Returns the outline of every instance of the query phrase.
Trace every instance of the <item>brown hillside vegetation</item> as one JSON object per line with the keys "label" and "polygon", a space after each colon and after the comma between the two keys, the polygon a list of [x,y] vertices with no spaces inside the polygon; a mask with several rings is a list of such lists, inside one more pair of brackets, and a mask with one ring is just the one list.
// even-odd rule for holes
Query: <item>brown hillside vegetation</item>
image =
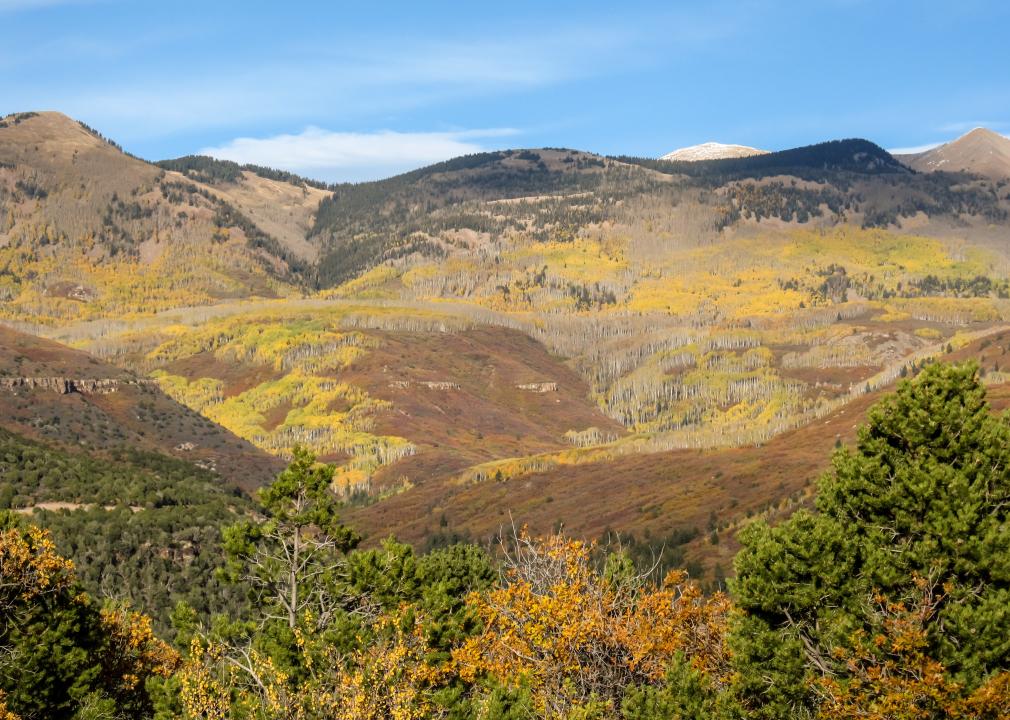
{"label": "brown hillside vegetation", "polygon": [[[499,481],[468,484],[429,480],[410,491],[364,508],[352,509],[347,518],[375,540],[395,531],[399,537],[416,542],[445,531],[485,541],[513,522],[527,524],[534,533],[547,533],[560,526],[575,537],[596,538],[611,530],[660,539],[674,530],[697,530],[700,536],[688,546],[687,559],[711,570],[717,563],[727,572],[738,546],[734,534],[751,517],[780,518],[810,500],[815,480],[827,466],[833,449],[838,443],[851,443],[867,409],[894,386],[864,396],[828,416],[757,446],[703,450],[683,450],[618,457],[600,462],[560,466]],[[1010,385],[1000,368],[1010,366],[1010,331],[1002,331],[941,357],[949,362],[978,361],[989,386],[989,401],[996,411],[1010,408]]]}
{"label": "brown hillside vegetation", "polygon": [[848,438],[875,396],[868,396],[822,421],[780,436],[763,446],[706,450],[681,450],[619,457],[606,461],[558,467],[498,482],[494,481],[465,485],[435,481],[419,484],[414,490],[349,513],[348,520],[376,539],[393,530],[405,540],[419,541],[439,530],[444,515],[447,529],[483,539],[498,534],[501,527],[514,521],[529,525],[532,532],[547,532],[561,524],[571,535],[596,538],[609,529],[640,533],[646,529],[660,536],[674,529],[705,529],[713,512],[725,523],[770,506],[806,487],[823,467],[837,436]]}
{"label": "brown hillside vegetation", "polygon": [[942,171],[953,172],[967,172],[998,179],[1010,179],[1010,139],[985,128],[976,128],[958,139],[922,153],[904,156],[900,158],[912,168],[924,172]]}
{"label": "brown hillside vegetation", "polygon": [[166,396],[151,381],[106,363],[86,353],[0,326],[0,427],[30,438],[97,451],[128,447],[160,452],[215,470],[223,479],[249,490],[269,480],[283,463]]}
{"label": "brown hillside vegetation", "polygon": [[[615,439],[626,431],[591,402],[587,383],[540,344],[519,332],[498,327],[481,327],[453,332],[430,333],[378,329],[335,333],[339,326],[327,325],[322,309],[317,315],[282,315],[285,331],[265,318],[251,319],[252,327],[268,335],[289,336],[276,351],[284,355],[276,361],[265,346],[259,355],[243,356],[226,344],[214,351],[203,344],[167,343],[145,357],[120,360],[142,364],[182,402],[198,403],[200,386],[214,387],[214,399],[202,411],[269,450],[279,450],[293,437],[300,437],[321,452],[323,458],[343,463],[354,456],[369,456],[383,437],[408,443],[406,455],[391,458],[387,472],[378,475],[376,490],[394,491],[429,475],[448,477],[470,466],[503,457],[563,450],[573,446],[568,434],[595,428],[600,438]],[[208,337],[220,342],[238,329],[228,321],[210,325]],[[323,424],[306,423],[305,408],[326,416]],[[332,347],[346,355],[329,359],[319,354]],[[354,476],[358,485],[372,486],[369,477]],[[301,369],[293,366],[299,356],[307,357]],[[317,388],[315,396],[294,388]],[[324,394],[327,404],[315,403]]]}
{"label": "brown hillside vegetation", "polygon": [[626,433],[620,424],[605,416],[589,399],[589,389],[585,381],[526,335],[508,329],[488,327],[450,334],[376,333],[380,346],[347,369],[344,379],[391,403],[391,408],[377,420],[377,431],[404,436],[419,446],[418,454],[391,467],[385,475],[401,473],[413,478],[457,472],[468,466],[498,458],[564,449],[571,446],[564,434],[596,427],[602,436],[615,438]]}

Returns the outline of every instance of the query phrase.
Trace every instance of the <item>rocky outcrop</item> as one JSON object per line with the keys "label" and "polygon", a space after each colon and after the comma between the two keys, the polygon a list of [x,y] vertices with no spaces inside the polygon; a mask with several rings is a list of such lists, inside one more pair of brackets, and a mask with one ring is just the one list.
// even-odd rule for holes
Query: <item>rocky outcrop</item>
{"label": "rocky outcrop", "polygon": [[419,381],[399,380],[388,383],[388,387],[396,389],[407,389],[412,386],[418,386],[433,390],[447,391],[454,390],[460,390],[460,384],[449,381]]}
{"label": "rocky outcrop", "polygon": [[146,379],[116,379],[112,378],[92,379],[73,378],[54,376],[56,377],[0,377],[0,390],[4,391],[13,392],[20,390],[41,390],[55,392],[59,394],[79,393],[84,394],[107,394],[117,392],[122,386],[143,386],[154,385],[153,381]]}
{"label": "rocky outcrop", "polygon": [[542,382],[540,383],[528,383],[516,385],[516,388],[524,391],[537,393],[558,392],[558,386],[556,382]]}

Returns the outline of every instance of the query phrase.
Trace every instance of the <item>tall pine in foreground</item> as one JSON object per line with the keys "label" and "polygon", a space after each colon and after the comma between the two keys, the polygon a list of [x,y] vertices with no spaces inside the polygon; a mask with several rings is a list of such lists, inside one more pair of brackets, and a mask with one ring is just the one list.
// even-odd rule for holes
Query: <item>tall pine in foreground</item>
{"label": "tall pine in foreground", "polygon": [[[936,364],[873,407],[867,424],[860,429],[855,449],[835,452],[831,470],[821,479],[815,512],[801,511],[775,528],[757,522],[740,535],[743,547],[736,560],[735,595],[743,612],[733,636],[739,695],[753,717],[790,718],[810,716],[845,694],[848,699],[866,691],[858,677],[869,661],[897,679],[909,662],[900,653],[914,652],[941,666],[949,691],[966,696],[996,674],[1010,667],[1010,423],[990,411],[974,364],[955,366]],[[932,696],[937,685],[911,677],[900,689],[905,704],[923,714],[908,717],[941,717],[941,701]],[[912,641],[894,635],[899,627]]]}

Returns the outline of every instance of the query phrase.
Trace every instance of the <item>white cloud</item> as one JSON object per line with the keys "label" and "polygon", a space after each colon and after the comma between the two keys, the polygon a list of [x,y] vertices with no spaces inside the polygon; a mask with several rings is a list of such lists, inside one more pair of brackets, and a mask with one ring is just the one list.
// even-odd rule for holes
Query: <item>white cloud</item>
{"label": "white cloud", "polygon": [[935,142],[916,146],[906,147],[889,149],[888,152],[893,155],[916,154],[928,151],[944,144],[943,142]]}
{"label": "white cloud", "polygon": [[939,127],[939,131],[947,133],[958,133],[962,134],[977,128],[986,128],[994,130],[1004,127],[1008,124],[1000,121],[984,120],[972,120],[949,123]]}
{"label": "white cloud", "polygon": [[517,134],[516,130],[506,128],[436,132],[399,132],[386,130],[368,133],[352,132],[335,132],[310,126],[298,134],[283,134],[265,138],[238,138],[220,146],[203,148],[199,153],[240,163],[249,163],[291,171],[305,176],[330,181],[357,181],[381,178],[461,155],[480,152],[485,149],[477,140],[503,137]]}

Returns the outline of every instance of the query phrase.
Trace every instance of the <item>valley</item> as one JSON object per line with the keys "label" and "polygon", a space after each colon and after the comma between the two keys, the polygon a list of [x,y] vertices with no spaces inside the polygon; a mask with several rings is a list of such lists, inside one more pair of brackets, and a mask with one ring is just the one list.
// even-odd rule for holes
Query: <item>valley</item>
{"label": "valley", "polygon": [[[608,530],[658,536],[673,529],[730,535],[720,547],[695,540],[697,563],[708,570],[733,547],[733,530],[743,517],[801,504],[811,482],[827,452],[878,393],[932,360],[968,352],[1002,338],[1010,318],[1010,253],[1003,236],[1010,200],[1007,182],[983,173],[913,172],[871,142],[850,140],[780,152],[698,161],[615,158],[561,149],[484,152],[372,183],[326,186],[286,173],[193,156],[149,165],[63,115],[21,113],[0,126],[0,247],[1,317],[12,327],[62,345],[6,334],[2,378],[111,379],[128,385],[109,393],[50,393],[18,387],[1,394],[11,430],[44,442],[71,442],[99,453],[126,443],[200,464],[248,490],[262,484],[300,444],[338,467],[333,487],[349,504],[349,515],[371,541],[391,534],[421,544],[456,535],[485,539],[510,520],[597,537]],[[986,370],[986,383],[999,388],[1006,372],[997,359]],[[63,366],[32,366],[45,353],[60,355]]]}

